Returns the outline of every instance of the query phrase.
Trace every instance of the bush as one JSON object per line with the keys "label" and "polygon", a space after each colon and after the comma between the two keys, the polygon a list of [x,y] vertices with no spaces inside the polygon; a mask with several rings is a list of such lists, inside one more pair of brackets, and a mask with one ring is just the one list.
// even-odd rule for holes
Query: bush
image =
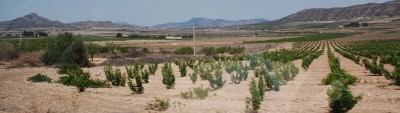
{"label": "bush", "polygon": [[329,85],[334,81],[339,81],[346,85],[352,85],[357,82],[358,79],[355,77],[346,73],[341,73],[335,72],[337,73],[330,73],[327,78],[322,79],[322,83],[325,85]]}
{"label": "bush", "polygon": [[162,81],[164,85],[165,84],[167,89],[170,89],[174,87],[175,83],[175,79],[174,75],[172,71],[171,64],[169,63],[165,63],[163,67],[162,68],[162,73],[163,77]]}
{"label": "bush", "polygon": [[132,92],[138,94],[142,94],[144,92],[144,88],[141,81],[141,77],[140,76],[136,76],[138,77],[135,77],[136,84],[133,84],[131,80],[132,79],[128,79],[128,85]]}
{"label": "bush", "polygon": [[154,100],[150,103],[149,102],[146,108],[148,110],[162,111],[166,111],[169,107],[170,106],[169,99],[163,99],[157,98]]}
{"label": "bush", "polygon": [[145,70],[141,71],[141,74],[143,78],[144,83],[149,83],[149,72],[146,68]]}
{"label": "bush", "polygon": [[331,86],[332,86],[328,91],[329,100],[329,104],[332,113],[346,113],[347,111],[352,109],[357,102],[357,101],[361,99],[361,96],[355,97],[354,98],[351,92],[348,88],[347,85],[343,84],[339,81],[334,81]]}
{"label": "bush", "polygon": [[214,74],[215,78],[213,76],[209,76],[208,78],[208,82],[209,80],[210,85],[214,90],[219,89],[223,87],[226,81],[227,80],[222,80],[222,76],[223,72],[220,70],[216,70]]}
{"label": "bush", "polygon": [[94,80],[91,80],[90,77],[90,73],[86,72],[86,73],[79,71],[69,71],[68,74],[68,76],[63,76],[59,78],[58,82],[64,85],[70,86],[74,86],[77,88],[78,92],[82,92],[85,91],[85,88],[108,88],[110,87],[110,83],[109,85],[106,81],[98,80],[99,79]]}
{"label": "bush", "polygon": [[181,75],[181,77],[185,77],[187,73],[186,66],[187,65],[183,62],[179,62],[181,63],[178,63],[179,69],[179,71]]}
{"label": "bush", "polygon": [[58,74],[68,74],[68,72],[72,71],[76,71],[83,72],[83,70],[78,66],[80,65],[74,64],[66,63],[64,64],[58,65],[57,68],[58,68],[57,71]]}
{"label": "bush", "polygon": [[195,98],[200,100],[204,99],[208,96],[209,88],[203,88],[203,86],[197,88],[193,88],[193,90],[194,91],[190,90],[187,92],[181,92],[180,96],[184,99],[193,99]]}
{"label": "bush", "polygon": [[261,100],[263,100],[263,99],[265,92],[264,93],[265,89],[265,84],[264,77],[262,74],[259,78],[258,83],[258,87],[260,95]]}
{"label": "bush", "polygon": [[251,103],[253,110],[253,111],[257,111],[260,107],[261,102],[260,93],[257,87],[256,82],[253,78],[250,83],[250,89],[251,99]]}
{"label": "bush", "polygon": [[113,70],[112,66],[110,65],[106,65],[108,66],[104,66],[104,72],[106,76],[106,79],[111,82],[112,85],[115,86],[125,86],[126,80],[126,79],[125,75],[122,74],[120,70],[121,69],[116,68],[118,69]]}
{"label": "bush", "polygon": [[39,73],[40,74],[37,74],[34,76],[28,78],[28,81],[35,82],[47,82],[49,83],[53,80],[46,75],[43,75]]}
{"label": "bush", "polygon": [[120,48],[120,46],[113,43],[106,43],[106,45],[108,52],[111,52],[114,56],[113,57],[114,59],[118,57],[117,56],[118,48]]}
{"label": "bush", "polygon": [[16,48],[15,49],[13,45],[7,42],[0,42],[0,49],[1,47],[0,56],[0,60],[10,60],[15,59],[19,57],[19,53],[17,49]]}
{"label": "bush", "polygon": [[201,52],[207,56],[214,55],[217,53],[215,48],[213,47],[204,47],[206,48],[202,48],[201,51]]}
{"label": "bush", "polygon": [[153,64],[148,65],[149,70],[150,74],[155,75],[155,73],[158,67],[158,63],[155,59],[153,62]]}
{"label": "bush", "polygon": [[147,48],[142,48],[142,52],[145,53],[151,53],[151,51]]}
{"label": "bush", "polygon": [[196,72],[192,72],[194,73],[189,74],[190,80],[191,80],[194,85],[197,80],[198,76]]}
{"label": "bush", "polygon": [[189,47],[183,47],[175,51],[175,54],[185,55],[186,54],[193,54],[194,52],[193,48]]}
{"label": "bush", "polygon": [[81,66],[87,67],[90,66],[88,59],[86,48],[84,44],[83,40],[80,39],[80,36],[76,36],[71,33],[66,32],[61,34],[60,34],[55,38],[51,40],[47,43],[46,48],[43,55],[42,54],[41,61],[43,62],[47,65],[52,65],[58,63],[64,63],[77,64]]}

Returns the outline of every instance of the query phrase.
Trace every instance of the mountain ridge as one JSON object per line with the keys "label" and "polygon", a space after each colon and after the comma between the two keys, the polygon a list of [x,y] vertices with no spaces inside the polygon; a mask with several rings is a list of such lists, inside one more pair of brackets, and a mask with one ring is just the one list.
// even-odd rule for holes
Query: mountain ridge
{"label": "mountain ridge", "polygon": [[237,25],[253,24],[268,21],[268,20],[261,18],[253,19],[235,20],[216,19],[201,18],[191,18],[190,20],[183,22],[172,22],[163,24],[159,24],[151,27],[156,28],[191,28],[193,23],[195,26],[199,28],[216,27],[230,26]]}

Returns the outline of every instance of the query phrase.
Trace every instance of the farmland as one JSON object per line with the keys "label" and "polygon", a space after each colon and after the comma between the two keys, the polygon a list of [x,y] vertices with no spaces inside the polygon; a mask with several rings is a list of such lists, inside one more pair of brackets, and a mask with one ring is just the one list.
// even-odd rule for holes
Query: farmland
{"label": "farmland", "polygon": [[[196,38],[196,56],[193,56],[193,45],[192,39],[174,40],[120,37],[83,36],[75,35],[63,43],[57,42],[58,38],[53,38],[68,36],[68,34],[46,38],[34,39],[23,39],[20,46],[18,40],[1,40],[3,47],[17,47],[14,49],[4,49],[5,51],[22,50],[16,56],[6,57],[0,63],[0,112],[162,112],[251,112],[255,110],[259,112],[325,112],[334,111],[337,106],[353,113],[398,112],[400,103],[399,93],[400,45],[398,28],[384,29],[378,29],[368,32],[361,32],[372,28],[358,29],[348,29],[348,32],[307,34],[302,35],[254,36],[220,37],[202,37]],[[78,52],[83,49],[79,45],[71,46],[81,41],[85,44],[86,53],[93,53],[93,60],[87,55],[81,64],[92,65],[88,67],[81,67],[62,63],[49,65],[41,58],[46,55],[50,58],[57,53],[49,54],[48,51],[59,51],[54,63],[58,60],[65,62],[70,60],[66,57],[62,56],[71,50]],[[350,98],[344,98],[337,95],[346,95]],[[339,102],[345,102],[344,106],[339,106]],[[61,49],[56,47],[65,44]],[[306,32],[294,30],[290,32]],[[51,49],[48,44],[53,44]]]}

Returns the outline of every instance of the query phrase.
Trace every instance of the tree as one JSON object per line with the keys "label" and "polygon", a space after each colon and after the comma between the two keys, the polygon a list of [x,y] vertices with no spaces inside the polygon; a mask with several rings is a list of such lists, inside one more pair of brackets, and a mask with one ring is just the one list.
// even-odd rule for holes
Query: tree
{"label": "tree", "polygon": [[90,41],[90,42],[87,43],[86,46],[88,53],[89,53],[92,60],[93,62],[93,58],[94,54],[96,54],[100,52],[99,50],[100,46],[99,44],[94,43]]}
{"label": "tree", "polygon": [[117,37],[122,37],[122,34],[121,33],[117,33],[116,36]]}
{"label": "tree", "polygon": [[115,56],[113,57],[114,59],[118,56],[116,55],[117,53],[119,47],[120,49],[120,46],[115,44],[111,42],[112,43],[107,43],[106,45],[109,51],[110,52]]}
{"label": "tree", "polygon": [[72,33],[66,32],[61,34],[60,34],[55,38],[49,40],[46,46],[45,52],[44,53],[41,58],[41,61],[47,65],[60,64],[64,63],[77,64],[81,66],[90,66],[85,45],[84,44],[83,40],[81,40],[79,35],[73,35]]}

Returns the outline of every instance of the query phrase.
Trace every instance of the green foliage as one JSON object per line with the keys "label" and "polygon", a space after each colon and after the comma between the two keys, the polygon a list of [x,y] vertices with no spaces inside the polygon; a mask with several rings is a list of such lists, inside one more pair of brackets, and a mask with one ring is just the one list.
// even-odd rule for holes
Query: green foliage
{"label": "green foliage", "polygon": [[353,97],[353,96],[347,85],[343,84],[338,81],[334,81],[336,82],[333,82],[331,86],[332,86],[328,91],[327,93],[329,97],[329,104],[332,113],[346,113],[347,111],[352,109],[357,102],[357,101],[361,99],[361,96],[355,97]]}
{"label": "green foliage", "polygon": [[257,88],[256,81],[252,78],[251,82],[250,83],[250,89],[251,99],[251,103],[253,110],[253,111],[257,111],[260,107],[261,103],[261,98],[259,89]]}
{"label": "green foliage", "polygon": [[75,70],[67,72],[68,76],[63,76],[59,78],[58,82],[64,85],[70,86],[74,86],[77,88],[78,92],[82,92],[85,91],[86,88],[108,88],[111,86],[106,81],[98,80],[99,79],[94,80],[90,79],[90,73],[87,72],[85,73],[81,71],[77,71]]}
{"label": "green foliage", "polygon": [[122,34],[121,33],[117,33],[116,36],[117,37],[122,37]]}
{"label": "green foliage", "polygon": [[216,53],[216,49],[213,47],[206,47],[201,49],[201,53],[205,54],[206,56],[215,55]]}
{"label": "green foliage", "polygon": [[166,111],[169,107],[170,106],[169,99],[164,99],[156,98],[156,99],[149,103],[148,104],[146,108],[148,110],[162,111]]}
{"label": "green foliage", "polygon": [[106,79],[111,82],[112,85],[115,86],[125,86],[126,80],[126,79],[125,75],[122,74],[120,70],[119,68],[118,70],[118,68],[114,70],[111,65],[107,65],[105,66],[104,67],[104,72],[106,76]]}
{"label": "green foliage", "polygon": [[115,56],[113,58],[115,59],[117,56],[118,48],[120,48],[120,46],[115,44],[111,42],[112,43],[106,43],[107,50],[113,54]]}
{"label": "green foliage", "polygon": [[142,52],[145,53],[151,53],[151,51],[147,48],[142,48]]}
{"label": "green foliage", "polygon": [[76,36],[71,33],[66,32],[61,34],[60,34],[55,38],[54,38],[48,42],[45,50],[43,56],[42,54],[41,61],[43,62],[47,65],[52,65],[58,63],[66,63],[77,64],[81,66],[90,66],[88,59],[86,48],[83,41],[80,38],[80,36]]}
{"label": "green foliage", "polygon": [[342,37],[351,36],[358,33],[317,33],[315,34],[314,34],[302,37],[292,38],[277,39],[271,40],[258,41],[246,42],[249,43],[272,43],[289,42],[297,42],[314,41],[326,40],[338,38]]}
{"label": "green foliage", "polygon": [[290,73],[293,79],[298,73],[299,75],[299,69],[292,63],[290,63],[289,67]]}
{"label": "green foliage", "polygon": [[262,74],[259,78],[258,83],[258,87],[261,100],[263,100],[263,99],[265,92],[265,80],[263,75]]}
{"label": "green foliage", "polygon": [[148,67],[150,74],[155,75],[155,73],[158,67],[158,63],[157,60],[154,60],[153,63],[148,65]]}
{"label": "green foliage", "polygon": [[165,63],[163,67],[162,68],[162,74],[163,76],[162,83],[165,84],[167,89],[170,89],[174,87],[175,83],[175,77],[172,70],[171,65],[170,63]]}
{"label": "green foliage", "polygon": [[348,85],[352,85],[356,83],[358,79],[357,78],[346,73],[342,73],[334,72],[335,73],[330,73],[327,78],[322,79],[322,83],[325,85],[329,85],[335,81],[337,81],[337,80],[342,82],[343,84]]}
{"label": "green foliage", "polygon": [[175,51],[175,54],[185,55],[186,54],[193,54],[194,51],[193,48],[189,47],[183,47]]}
{"label": "green foliage", "polygon": [[198,97],[197,98],[201,100],[206,98],[208,95],[209,89],[207,88],[203,88],[203,86],[197,88],[193,88],[193,90],[194,94]]}
{"label": "green foliage", "polygon": [[226,71],[230,74],[231,74],[231,81],[236,84],[241,84],[239,83],[243,80],[246,80],[248,75],[248,69],[240,62],[237,63],[235,62],[232,63],[226,63],[228,64],[224,67],[226,67]]}
{"label": "green foliage", "polygon": [[91,41],[87,43],[86,42],[86,46],[88,54],[90,54],[90,56],[93,62],[94,53],[95,54],[96,54],[100,52],[99,50],[100,46],[99,44],[94,43]]}
{"label": "green foliage", "polygon": [[144,83],[149,83],[149,74],[150,74],[148,70],[146,69],[143,71],[141,71],[141,74],[143,78]]}
{"label": "green foliage", "polygon": [[78,66],[80,65],[74,64],[65,63],[65,64],[58,65],[57,68],[58,68],[57,71],[58,74],[68,74],[69,71],[78,71],[83,72],[83,70]]}
{"label": "green foliage", "polygon": [[143,94],[144,92],[144,88],[142,84],[141,78],[140,76],[136,76],[135,78],[136,84],[133,84],[131,80],[132,79],[128,79],[128,85],[132,92],[138,94]]}
{"label": "green foliage", "polygon": [[189,74],[190,80],[191,80],[194,85],[196,81],[197,81],[198,75],[196,72],[192,72],[194,73]]}
{"label": "green foliage", "polygon": [[187,73],[186,66],[187,65],[183,62],[179,62],[181,63],[178,63],[179,69],[179,71],[181,75],[181,77],[185,77]]}
{"label": "green foliage", "polygon": [[223,87],[226,81],[227,80],[222,80],[222,76],[223,72],[222,70],[217,70],[216,72],[215,70],[214,76],[208,76],[207,80],[209,81],[210,85],[214,90],[219,89]]}
{"label": "green foliage", "polygon": [[49,83],[53,80],[46,75],[43,75],[39,73],[39,74],[34,75],[36,76],[28,77],[28,81],[35,82],[48,82]]}

